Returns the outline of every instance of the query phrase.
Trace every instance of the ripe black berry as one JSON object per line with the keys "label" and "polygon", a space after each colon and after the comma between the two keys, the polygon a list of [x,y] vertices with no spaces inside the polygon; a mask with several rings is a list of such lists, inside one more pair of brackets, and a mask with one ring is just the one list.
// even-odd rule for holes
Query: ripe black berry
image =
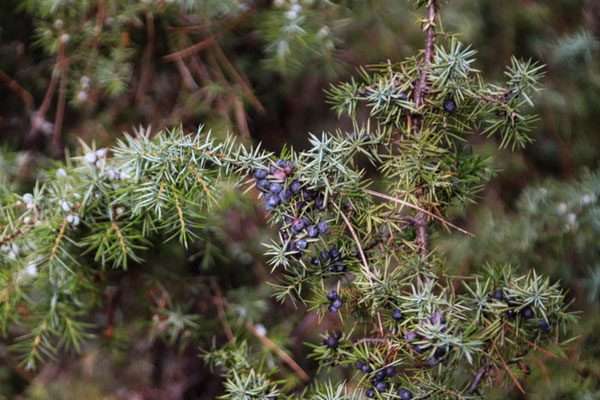
{"label": "ripe black berry", "polygon": [[265,179],[260,179],[262,180],[257,181],[256,185],[257,189],[263,192],[265,192],[269,191],[270,186],[270,182],[269,181]]}
{"label": "ripe black berry", "polygon": [[386,378],[387,376],[386,371],[384,370],[380,370],[376,372],[375,376],[378,380],[382,380]]}
{"label": "ripe black berry", "polygon": [[406,93],[403,91],[402,91],[399,96],[399,100],[403,101],[407,101],[408,98]]}
{"label": "ripe black berry", "polygon": [[386,376],[389,378],[394,377],[396,374],[396,367],[392,366],[388,366],[385,371],[386,371]]}
{"label": "ripe black berry", "polygon": [[397,393],[401,400],[410,400],[414,397],[413,396],[412,392],[407,389],[403,388],[404,389],[400,389]]}
{"label": "ripe black berry", "polygon": [[397,321],[401,320],[403,318],[403,314],[400,309],[394,309],[392,312],[392,319],[393,319]]}
{"label": "ripe black berry", "polygon": [[526,306],[521,312],[523,317],[527,319],[530,319],[534,317],[534,313],[530,306]]}
{"label": "ripe black berry", "polygon": [[368,389],[365,394],[369,398],[375,398],[375,390],[371,388],[372,389]]}
{"label": "ripe black berry", "polygon": [[408,331],[405,335],[404,337],[406,341],[411,341],[416,339],[417,337],[417,336],[416,332],[412,331]]}
{"label": "ripe black berry", "polygon": [[307,248],[308,247],[308,243],[306,239],[304,238],[300,239],[296,242],[296,247],[303,250]]}
{"label": "ripe black berry", "polygon": [[389,385],[390,386],[388,382],[378,382],[376,385],[376,389],[381,392],[383,392],[389,389]]}
{"label": "ripe black berry", "polygon": [[367,374],[368,373],[372,372],[372,368],[366,363],[364,363],[362,369],[363,373]]}
{"label": "ripe black berry", "polygon": [[542,320],[540,324],[540,328],[545,332],[550,332],[552,329],[552,324],[545,320]]}
{"label": "ripe black berry", "polygon": [[312,225],[308,227],[306,231],[309,238],[315,238],[318,236],[319,232],[318,228],[316,226]]}
{"label": "ripe black berry", "polygon": [[301,191],[301,183],[297,180],[296,180],[291,183],[290,188],[291,192],[295,195],[299,194]]}
{"label": "ripe black berry", "polygon": [[443,104],[443,108],[446,112],[451,113],[452,113],[457,110],[457,106],[454,100],[450,98],[449,98],[445,100]]}
{"label": "ripe black berry", "polygon": [[338,312],[338,308],[337,307],[336,308],[333,304],[329,306],[328,309],[331,312]]}
{"label": "ripe black berry", "polygon": [[325,338],[323,342],[325,345],[331,349],[335,349],[337,348],[339,344],[339,340],[335,337],[332,336]]}
{"label": "ripe black berry", "polygon": [[313,199],[315,195],[315,193],[314,191],[309,189],[310,190],[303,190],[302,193],[303,197],[305,201],[309,201]]}
{"label": "ripe black berry", "polygon": [[365,365],[363,361],[359,360],[357,360],[355,364],[356,368],[360,370],[362,370],[362,369],[364,366]]}
{"label": "ripe black berry", "polygon": [[277,183],[275,182],[270,184],[269,191],[272,193],[280,193],[283,189],[283,187],[281,183]]}
{"label": "ripe black berry", "polygon": [[329,291],[327,295],[327,299],[329,299],[331,301],[336,300],[334,299],[338,298],[338,294],[337,291],[332,289],[332,290]]}
{"label": "ripe black berry", "polygon": [[319,196],[315,198],[315,206],[320,210],[324,210],[324,201],[323,197]]}
{"label": "ripe black berry", "polygon": [[421,345],[417,344],[412,348],[417,352],[417,353],[422,354],[425,350]]}
{"label": "ripe black berry", "polygon": [[374,387],[380,380],[376,377],[378,376],[372,376],[369,381]]}
{"label": "ripe black berry", "polygon": [[288,189],[281,191],[279,194],[280,200],[283,202],[289,202],[291,199],[292,195],[289,189]]}
{"label": "ripe black berry", "polygon": [[335,307],[339,309],[342,305],[343,303],[341,299],[337,298],[333,300],[331,304]]}
{"label": "ripe black berry", "polygon": [[311,264],[316,266],[320,266],[321,263],[320,262],[319,258],[315,256],[316,257],[312,257],[311,262]]}
{"label": "ripe black berry", "polygon": [[253,176],[258,180],[266,178],[266,177],[268,173],[266,170],[261,169],[257,169],[255,170],[254,171]]}
{"label": "ripe black berry", "polygon": [[317,227],[320,234],[323,234],[327,232],[328,230],[328,226],[327,222],[322,221],[317,224]]}
{"label": "ripe black berry", "polygon": [[340,255],[339,251],[337,248],[337,246],[333,245],[329,252],[333,260],[339,259]]}
{"label": "ripe black berry", "polygon": [[496,289],[494,292],[493,297],[495,300],[502,301],[504,298],[504,294],[502,290],[500,289]]}
{"label": "ripe black berry", "polygon": [[271,207],[275,207],[279,204],[280,200],[278,195],[274,195],[272,194],[267,196],[267,204]]}
{"label": "ripe black berry", "polygon": [[292,221],[292,228],[299,232],[300,231],[304,228],[306,224],[304,219],[302,218],[297,218]]}

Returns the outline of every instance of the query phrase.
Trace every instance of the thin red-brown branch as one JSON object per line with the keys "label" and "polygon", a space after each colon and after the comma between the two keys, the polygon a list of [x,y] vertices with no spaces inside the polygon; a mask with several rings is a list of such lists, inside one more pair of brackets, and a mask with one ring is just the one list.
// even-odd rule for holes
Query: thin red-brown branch
{"label": "thin red-brown branch", "polygon": [[[358,237],[348,218],[341,209],[334,201],[330,199],[330,201],[338,211],[342,217],[345,223],[354,239],[361,257],[363,264],[364,269],[370,285],[372,287],[374,286],[371,275],[366,258]],[[377,314],[379,329],[381,334],[383,335],[384,331],[380,314],[378,310]]]}
{"label": "thin red-brown branch", "polygon": [[492,341],[492,344],[501,361],[503,365],[518,388],[524,395],[526,393],[518,381],[515,377],[502,356],[496,345],[495,341]]}
{"label": "thin red-brown branch", "polygon": [[431,0],[428,6],[428,17],[427,22],[428,26],[426,30],[426,35],[425,54],[415,94],[415,108],[417,109],[422,105],[429,64],[430,64],[433,53],[435,30],[436,6],[436,0]]}

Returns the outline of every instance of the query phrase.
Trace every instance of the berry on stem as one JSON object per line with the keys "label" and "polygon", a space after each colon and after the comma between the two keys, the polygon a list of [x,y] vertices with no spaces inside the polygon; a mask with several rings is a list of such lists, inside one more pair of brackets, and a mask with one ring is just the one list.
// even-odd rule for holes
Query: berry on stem
{"label": "berry on stem", "polygon": [[266,177],[268,173],[266,170],[262,169],[255,169],[253,174],[254,178],[255,178],[258,180],[266,178]]}
{"label": "berry on stem", "polygon": [[392,312],[392,319],[396,320],[394,321],[399,321],[403,318],[403,314],[400,309],[394,309]]}
{"label": "berry on stem", "polygon": [[450,98],[449,98],[444,101],[443,106],[444,111],[449,112],[447,113],[452,113],[457,110],[457,106],[454,100]]}
{"label": "berry on stem", "polygon": [[413,396],[412,392],[407,389],[403,388],[402,388],[397,393],[401,400],[410,400],[414,397]]}

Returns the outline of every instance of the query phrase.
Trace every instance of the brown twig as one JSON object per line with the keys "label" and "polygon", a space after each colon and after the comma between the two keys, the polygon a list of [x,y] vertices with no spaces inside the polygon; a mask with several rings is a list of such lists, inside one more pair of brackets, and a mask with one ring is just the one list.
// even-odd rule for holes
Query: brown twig
{"label": "brown twig", "polygon": [[[310,378],[306,372],[284,351],[276,344],[272,341],[266,336],[262,334],[251,324],[244,319],[244,324],[247,329],[258,339],[265,345],[277,353],[281,359],[285,362],[299,375],[301,379],[309,382]],[[226,298],[222,296],[221,298],[223,302],[227,309],[232,310],[231,305],[227,302]]]}
{"label": "brown twig", "polygon": [[34,103],[34,99],[32,95],[25,89],[12,79],[5,73],[0,69],[0,80],[5,84],[22,99],[25,104],[28,111],[32,109]]}
{"label": "brown twig", "polygon": [[492,341],[492,344],[501,361],[503,365],[518,388],[523,394],[526,394],[524,390],[517,380],[508,366],[505,361],[497,347],[495,341]]}
{"label": "brown twig", "polygon": [[[371,273],[369,269],[367,261],[359,239],[355,231],[347,217],[340,208],[334,201],[330,199],[330,201],[338,211],[344,220],[344,221],[355,241],[362,260],[364,269],[370,285],[372,288],[374,285],[371,277]],[[378,310],[377,314],[380,334],[384,335],[384,331],[380,314]]]}
{"label": "brown twig", "polygon": [[403,200],[381,193],[367,189],[362,189],[363,192],[391,201],[395,202],[414,209],[419,211],[433,218],[438,220],[444,224],[449,226],[459,231],[460,232],[475,238],[473,234],[449,222],[443,218],[436,215],[418,206]]}
{"label": "brown twig", "polygon": [[558,356],[538,346],[524,337],[518,334],[511,328],[507,325],[505,325],[505,328],[514,335],[528,343],[529,345],[545,354],[554,358],[559,358]]}

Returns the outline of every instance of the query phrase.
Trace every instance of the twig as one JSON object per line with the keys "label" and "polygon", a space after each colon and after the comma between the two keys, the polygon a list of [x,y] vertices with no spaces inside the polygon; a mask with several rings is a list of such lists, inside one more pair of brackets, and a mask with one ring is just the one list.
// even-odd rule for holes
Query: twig
{"label": "twig", "polygon": [[34,100],[33,96],[25,89],[12,79],[5,73],[0,69],[0,80],[4,83],[14,92],[21,98],[26,105],[29,112],[33,106]]}
{"label": "twig", "polygon": [[435,29],[436,7],[436,0],[430,0],[428,7],[428,18],[427,22],[429,25],[426,31],[427,32],[425,48],[425,55],[421,72],[418,83],[417,89],[415,93],[415,109],[419,109],[422,104],[423,97],[427,75],[427,67],[429,66],[433,53],[434,35]]}
{"label": "twig", "polygon": [[363,192],[391,201],[395,202],[414,209],[419,211],[429,216],[438,220],[444,224],[449,226],[459,231],[460,232],[475,238],[473,234],[449,222],[443,218],[436,215],[418,206],[400,199],[381,193],[367,189],[362,189]]}
{"label": "twig", "polygon": [[525,392],[521,385],[520,385],[518,381],[514,376],[512,372],[506,363],[500,352],[497,347],[496,343],[492,339],[492,344],[501,361],[503,365],[518,388],[524,395],[526,393]]}
{"label": "twig", "polygon": [[[251,324],[244,319],[244,324],[249,331],[256,337],[265,345],[275,351],[283,361],[287,363],[300,377],[303,381],[308,381],[311,379],[306,372],[286,353],[276,344],[272,341],[266,336],[262,334]],[[222,300],[224,305],[231,311],[232,309],[231,305],[227,302],[226,298],[222,296]]]}
{"label": "twig", "polygon": [[538,346],[524,337],[518,334],[507,325],[505,325],[505,328],[510,332],[521,339],[528,343],[529,345],[545,354],[554,358],[559,358],[558,356]]}
{"label": "twig", "polygon": [[[330,198],[330,201],[338,211],[344,220],[344,221],[355,241],[362,259],[364,269],[370,285],[372,288],[374,285],[371,277],[371,273],[369,269],[367,261],[359,239],[355,231],[350,222],[339,206],[332,200]],[[378,322],[379,326],[380,332],[383,336],[384,332],[381,317],[379,311],[377,311]]]}

